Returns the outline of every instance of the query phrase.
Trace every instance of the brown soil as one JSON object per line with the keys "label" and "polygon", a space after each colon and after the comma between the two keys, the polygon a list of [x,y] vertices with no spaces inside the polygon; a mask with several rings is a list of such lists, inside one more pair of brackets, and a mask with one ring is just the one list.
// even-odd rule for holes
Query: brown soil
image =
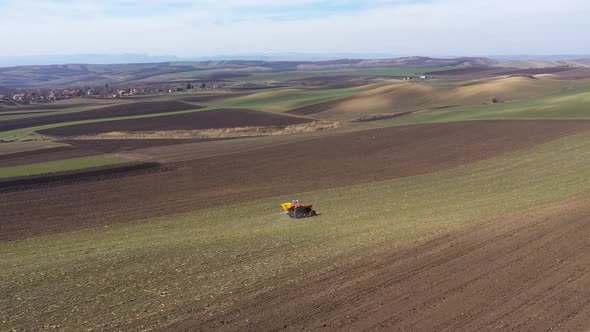
{"label": "brown soil", "polygon": [[289,80],[289,82],[312,83],[322,82],[325,83],[339,83],[348,82],[354,80],[359,80],[359,76],[353,75],[327,75],[325,76],[313,76],[301,79],[297,79]]}
{"label": "brown soil", "polygon": [[410,112],[393,113],[377,114],[373,114],[366,116],[349,120],[352,122],[365,122],[376,121],[380,120],[396,118],[411,115],[415,113],[417,113],[413,111],[408,111]]}
{"label": "brown soil", "polygon": [[72,147],[56,147],[47,149],[13,153],[12,154],[2,155],[0,159],[0,167],[9,167],[42,162],[59,160],[64,159],[82,157],[94,155],[101,153],[93,149],[76,149]]}
{"label": "brown soil", "polygon": [[68,101],[64,102],[46,103],[16,106],[14,107],[10,107],[6,110],[15,111],[40,110],[60,110],[79,107],[98,106],[105,103],[111,103],[114,101],[108,100],[91,100],[80,102],[72,102]]}
{"label": "brown soil", "polygon": [[12,112],[12,110],[8,110],[0,112],[0,116],[12,116],[16,115],[35,114],[39,114],[43,113],[47,114],[49,112],[45,111],[24,111],[16,113]]}
{"label": "brown soil", "polygon": [[144,118],[83,124],[49,129],[40,131],[40,133],[58,137],[77,136],[110,132],[153,131],[184,130],[191,130],[255,126],[283,126],[310,122],[313,120],[272,113],[261,112],[244,109],[216,109],[218,110],[195,112],[165,116],[154,118]]}
{"label": "brown soil", "polygon": [[175,170],[80,184],[21,192],[0,194],[0,218],[3,222],[0,240],[10,240],[113,223],[127,222],[218,205],[298,192],[356,184],[427,173],[496,156],[578,132],[590,129],[590,122],[582,121],[481,121],[385,128],[333,135],[244,152],[209,157],[178,163]]}
{"label": "brown soil", "polygon": [[576,80],[579,79],[590,79],[590,68],[577,68],[566,71],[564,71],[557,73],[556,72],[553,76],[558,79]]}
{"label": "brown soil", "polygon": [[286,112],[286,113],[304,116],[309,115],[320,113],[337,106],[340,104],[353,99],[357,97],[348,97],[331,101],[324,102],[294,109]]}
{"label": "brown soil", "polygon": [[275,84],[271,85],[261,84],[249,83],[247,83],[237,87],[232,88],[237,91],[248,91],[252,90],[252,91],[256,92],[260,90],[264,90],[282,87],[288,87],[285,85]]}
{"label": "brown soil", "polygon": [[466,67],[468,68],[463,68],[451,69],[442,71],[428,72],[424,74],[427,75],[438,76],[445,75],[443,76],[464,75],[477,75],[479,76],[484,75],[488,75],[497,73],[501,69],[497,68],[481,67]]}
{"label": "brown soil", "polygon": [[503,72],[503,75],[531,75],[552,74],[571,70],[571,68],[569,67],[549,67],[547,68],[535,68],[523,69],[519,69]]}
{"label": "brown soil", "polygon": [[139,115],[144,115],[196,109],[203,107],[178,101],[157,101],[155,102],[140,102],[117,105],[86,111],[63,114],[56,114],[31,118],[12,120],[0,122],[0,131],[17,129],[56,123],[75,121],[88,120]]}
{"label": "brown soil", "polygon": [[466,68],[452,69],[443,71],[433,72],[426,73],[426,75],[434,75],[438,76],[442,75],[446,76],[475,74],[480,75],[491,75],[495,76],[508,75],[532,75],[549,74],[572,70],[568,67],[558,67],[536,68],[520,69],[500,68],[478,67],[472,67],[470,68]]}
{"label": "brown soil", "polygon": [[125,176],[129,176],[156,172],[167,171],[173,169],[174,165],[162,165],[158,163],[149,162],[147,163],[129,163],[118,165],[111,165],[86,169],[82,172],[76,171],[68,171],[30,176],[12,178],[8,179],[0,179],[0,193],[20,191],[66,185],[92,181],[100,181],[106,179],[112,179]]}
{"label": "brown soil", "polygon": [[170,145],[199,141],[204,140],[154,139],[137,139],[131,140],[115,139],[109,140],[64,140],[58,142],[63,143],[70,144],[71,146],[60,147],[8,154],[0,156],[0,167],[7,167],[58,160],[104,154],[118,153],[131,151],[142,148]]}
{"label": "brown soil", "polygon": [[184,98],[180,99],[183,101],[192,102],[208,102],[224,100],[243,96],[248,95],[247,93],[229,93],[225,94],[203,95],[197,95]]}
{"label": "brown soil", "polygon": [[288,83],[293,84],[300,84],[308,86],[312,86],[321,87],[325,89],[331,89],[348,88],[361,86],[366,85],[373,81],[377,79],[376,77],[368,77],[345,75],[340,75],[336,76],[319,76],[311,77],[300,79],[296,79],[287,81]]}
{"label": "brown soil", "polygon": [[[225,82],[228,81],[223,79],[230,79],[244,77],[250,76],[250,74],[246,73],[224,73],[220,72],[218,73],[213,73],[205,77],[200,80],[202,82],[211,82],[209,81],[214,80],[217,82]],[[193,81],[195,80],[190,80]]]}
{"label": "brown soil", "polygon": [[330,272],[320,271],[306,275],[302,281],[252,296],[244,296],[230,307],[213,309],[209,313],[168,327],[174,331],[213,330],[233,331],[318,330],[455,331],[510,330],[532,331],[563,330],[581,331],[590,329],[590,221],[589,197],[575,201],[555,204],[533,210],[513,214],[459,233],[446,235],[413,248],[401,251],[384,252],[355,260],[333,262]]}

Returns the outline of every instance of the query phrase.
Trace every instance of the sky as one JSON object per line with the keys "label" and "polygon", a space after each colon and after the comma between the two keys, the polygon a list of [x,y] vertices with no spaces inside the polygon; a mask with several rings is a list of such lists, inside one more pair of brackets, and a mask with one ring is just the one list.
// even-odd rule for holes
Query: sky
{"label": "sky", "polygon": [[590,0],[337,0],[115,0],[0,0],[0,28],[6,41],[0,49],[0,56],[137,53],[155,55],[173,55],[183,57],[262,53],[378,53],[432,56],[453,55],[556,54],[590,54]]}

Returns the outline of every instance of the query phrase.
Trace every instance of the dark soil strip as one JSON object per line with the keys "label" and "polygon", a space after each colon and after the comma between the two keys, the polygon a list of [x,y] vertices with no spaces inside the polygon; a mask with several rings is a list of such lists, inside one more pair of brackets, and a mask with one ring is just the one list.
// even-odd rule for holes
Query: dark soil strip
{"label": "dark soil strip", "polygon": [[[79,107],[93,106],[92,104],[80,103],[71,103],[67,104],[57,103],[45,103],[41,104],[37,104],[25,105],[13,107],[9,107],[7,110],[15,111],[38,110],[60,110]],[[95,105],[100,107],[100,104]]]}
{"label": "dark soil strip", "polygon": [[65,159],[82,157],[99,154],[103,154],[93,150],[74,149],[73,147],[64,146],[62,147],[56,147],[45,149],[13,153],[0,156],[0,167],[10,167],[36,163],[52,161]]}
{"label": "dark soil strip", "polygon": [[171,165],[162,166],[160,163],[151,162],[147,163],[120,165],[113,165],[88,169],[30,176],[6,179],[7,180],[0,180],[0,194],[10,192],[21,191],[80,183],[83,182],[97,181],[125,176],[144,174],[173,169]]}
{"label": "dark soil strip", "polygon": [[381,114],[371,115],[360,118],[358,118],[350,120],[350,122],[365,122],[382,120],[396,118],[405,116],[413,114],[417,112],[418,111],[411,111],[407,112],[404,112],[392,114]]}
{"label": "dark soil strip", "polygon": [[550,67],[548,68],[538,68],[520,69],[503,72],[503,75],[530,75],[551,74],[566,71],[573,69],[570,67]]}
{"label": "dark soil strip", "polygon": [[356,98],[354,97],[346,97],[348,98],[339,99],[311,105],[302,107],[287,111],[286,113],[298,115],[303,116],[311,115],[323,112],[328,110],[337,106],[341,103]]}
{"label": "dark soil strip", "polygon": [[153,118],[144,118],[114,121],[91,123],[47,129],[39,133],[60,137],[77,136],[91,134],[96,134],[117,131],[127,132],[138,131],[194,130],[203,129],[228,128],[254,126],[283,126],[313,122],[311,119],[300,118],[273,113],[262,112],[244,109],[217,109],[217,110],[194,112]]}
{"label": "dark soil strip", "polygon": [[[13,110],[5,110],[7,111],[2,111],[0,112],[0,116],[20,115],[33,114],[37,114],[41,113],[50,114],[50,112],[44,111],[24,111],[16,113],[15,114]],[[10,112],[12,113],[7,113]]]}
{"label": "dark soil strip", "polygon": [[444,75],[458,75],[475,74],[487,72],[497,72],[497,71],[502,68],[479,67],[466,67],[468,68],[449,69],[449,70],[430,72],[426,72],[425,75],[437,76]]}
{"label": "dark soil strip", "polygon": [[471,67],[467,68],[453,69],[443,71],[433,72],[429,72],[425,75],[442,76],[454,76],[476,74],[480,74],[479,77],[482,74],[497,75],[495,76],[504,75],[528,75],[551,74],[570,70],[573,68],[563,67],[535,68],[523,69],[500,68],[495,67]]}
{"label": "dark soil strip", "polygon": [[234,93],[228,94],[230,93],[226,94],[209,95],[197,96],[193,96],[180,99],[180,100],[188,102],[207,102],[224,100],[248,95],[248,93]]}
{"label": "dark soil strip", "polygon": [[333,76],[328,75],[324,76],[314,76],[306,78],[289,80],[288,82],[309,83],[341,83],[348,82],[352,80],[360,80],[359,76],[354,75],[343,75]]}
{"label": "dark soil strip", "polygon": [[556,76],[559,79],[570,80],[585,79],[590,78],[590,68],[577,68],[566,71],[557,73]]}
{"label": "dark soil strip", "polygon": [[271,89],[275,88],[288,87],[288,85],[268,85],[250,84],[245,84],[244,86],[232,88],[237,91],[243,91],[254,90],[252,91],[261,90]]}
{"label": "dark soil strip", "polygon": [[110,139],[108,140],[63,140],[58,142],[63,143],[70,144],[71,146],[58,147],[46,149],[14,153],[0,156],[0,167],[9,167],[43,162],[105,154],[125,152],[141,148],[179,144],[191,142],[202,141],[202,140],[157,139],[138,139],[130,140]]}
{"label": "dark soil strip", "polygon": [[201,108],[203,107],[179,101],[159,101],[157,102],[143,102],[129,103],[120,105],[116,105],[88,111],[75,112],[64,114],[56,114],[31,118],[6,121],[0,122],[0,131],[4,131],[64,122],[100,119],[106,118],[154,114],[181,111]]}

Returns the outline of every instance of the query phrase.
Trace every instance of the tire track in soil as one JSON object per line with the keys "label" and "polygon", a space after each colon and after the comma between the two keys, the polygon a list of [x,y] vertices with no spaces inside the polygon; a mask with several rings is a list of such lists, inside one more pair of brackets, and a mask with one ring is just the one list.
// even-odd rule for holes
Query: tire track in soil
{"label": "tire track in soil", "polygon": [[204,315],[168,327],[174,331],[203,330],[261,330],[272,331],[285,329],[370,330],[399,330],[476,331],[493,329],[512,330],[537,330],[560,329],[587,330],[590,325],[590,273],[590,196],[498,218],[459,233],[447,235],[403,251],[385,252],[358,260],[351,266],[344,261],[335,264],[341,266],[327,273],[320,272],[310,273],[304,280],[256,295],[244,296],[234,304],[211,311],[212,316]]}

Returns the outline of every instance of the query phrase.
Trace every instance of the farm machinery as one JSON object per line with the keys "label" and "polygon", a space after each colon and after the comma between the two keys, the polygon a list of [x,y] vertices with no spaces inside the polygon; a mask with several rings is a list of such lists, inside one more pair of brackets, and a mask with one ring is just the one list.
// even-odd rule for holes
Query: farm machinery
{"label": "farm machinery", "polygon": [[300,218],[311,217],[316,216],[316,211],[312,209],[312,205],[301,205],[298,200],[295,200],[290,203],[286,203],[280,204],[286,213],[290,218]]}

